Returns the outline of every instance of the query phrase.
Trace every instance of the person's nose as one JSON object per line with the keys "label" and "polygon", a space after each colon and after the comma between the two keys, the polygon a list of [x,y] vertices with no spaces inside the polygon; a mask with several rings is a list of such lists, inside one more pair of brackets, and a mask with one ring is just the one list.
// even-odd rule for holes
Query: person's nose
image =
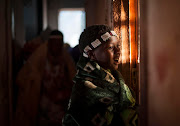
{"label": "person's nose", "polygon": [[118,46],[116,47],[115,48],[115,53],[120,53],[120,47]]}

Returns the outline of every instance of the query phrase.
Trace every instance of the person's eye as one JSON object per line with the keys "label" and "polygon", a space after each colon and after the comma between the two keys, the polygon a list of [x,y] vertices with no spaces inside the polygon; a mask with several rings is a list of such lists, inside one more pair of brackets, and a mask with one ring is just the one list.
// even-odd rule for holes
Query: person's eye
{"label": "person's eye", "polygon": [[108,49],[110,49],[110,50],[114,48],[114,46],[109,46]]}

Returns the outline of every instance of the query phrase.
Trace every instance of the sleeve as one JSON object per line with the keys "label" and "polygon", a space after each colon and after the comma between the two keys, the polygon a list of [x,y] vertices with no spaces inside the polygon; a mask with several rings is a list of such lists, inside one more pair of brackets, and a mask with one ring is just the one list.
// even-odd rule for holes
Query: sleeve
{"label": "sleeve", "polygon": [[76,73],[76,70],[75,63],[74,63],[72,58],[70,54],[65,50],[64,51],[64,56],[65,64],[66,64],[69,75],[68,76],[70,80],[72,80]]}
{"label": "sleeve", "polygon": [[26,122],[30,124],[30,122],[32,122],[31,124],[36,120],[35,118],[37,114],[37,111],[40,93],[42,74],[44,59],[45,61],[46,52],[43,45],[43,48],[41,47],[36,51],[34,53],[27,61],[19,72],[16,79],[16,83],[19,89],[18,92],[17,106],[16,107],[15,120],[14,118],[16,125],[17,125],[24,122],[26,119]]}

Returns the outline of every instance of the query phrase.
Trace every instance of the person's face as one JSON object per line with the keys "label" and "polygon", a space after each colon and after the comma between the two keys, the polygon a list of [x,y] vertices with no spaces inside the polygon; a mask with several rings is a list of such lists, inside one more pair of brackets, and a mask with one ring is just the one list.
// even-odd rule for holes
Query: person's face
{"label": "person's face", "polygon": [[62,43],[60,39],[49,39],[48,44],[49,52],[52,56],[56,56],[60,55],[62,50],[63,45],[63,41]]}
{"label": "person's face", "polygon": [[118,69],[118,65],[120,62],[120,42],[117,37],[113,36],[108,40],[108,41],[99,46],[99,47],[92,51],[90,55],[91,59],[95,60],[99,65],[105,69],[115,70]]}

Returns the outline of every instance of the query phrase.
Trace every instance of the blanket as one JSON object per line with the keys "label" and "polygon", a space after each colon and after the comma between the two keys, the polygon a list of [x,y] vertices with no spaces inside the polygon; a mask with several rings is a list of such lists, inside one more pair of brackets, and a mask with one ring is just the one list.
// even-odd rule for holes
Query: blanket
{"label": "blanket", "polygon": [[71,97],[69,101],[68,110],[63,120],[63,125],[66,126],[124,126],[137,126],[137,121],[138,115],[136,109],[136,102],[132,94],[132,90],[126,85],[124,80],[122,76],[119,71],[114,71],[106,70],[99,66],[96,62],[82,56],[81,56],[77,65],[77,69],[78,71],[76,75],[73,80],[75,84],[74,85],[72,91]]}

